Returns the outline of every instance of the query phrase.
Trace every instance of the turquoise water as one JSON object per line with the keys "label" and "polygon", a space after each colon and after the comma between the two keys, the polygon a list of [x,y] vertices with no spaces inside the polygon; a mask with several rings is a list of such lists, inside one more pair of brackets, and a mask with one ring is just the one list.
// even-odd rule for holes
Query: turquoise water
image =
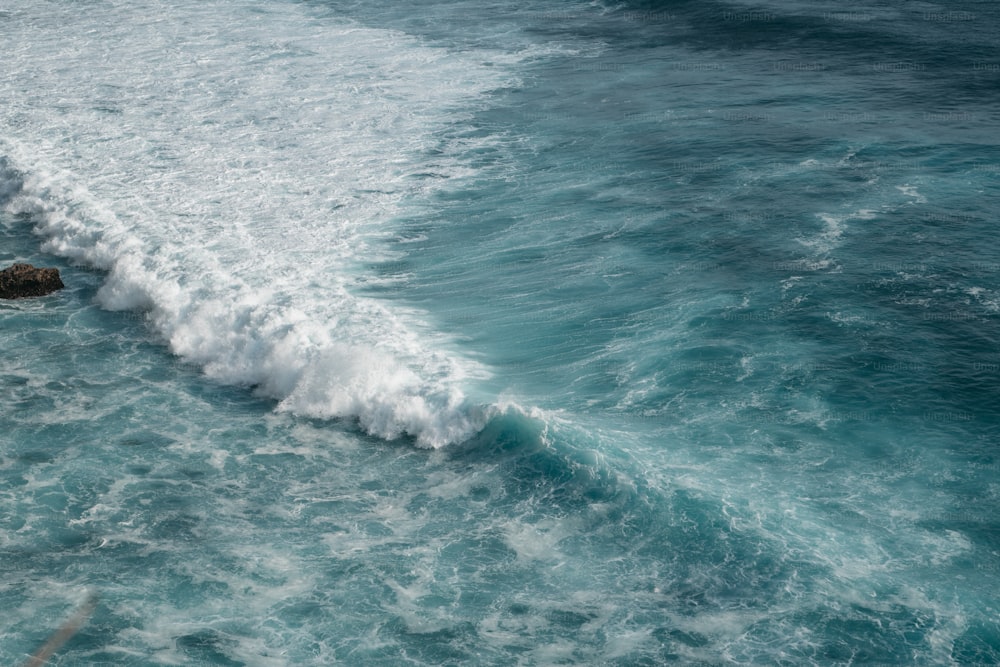
{"label": "turquoise water", "polygon": [[978,3],[922,7],[887,1],[836,13],[818,3],[617,5],[426,2],[413,5],[273,2],[36,3],[0,11],[6,54],[0,88],[0,259],[60,267],[67,289],[45,298],[0,303],[0,420],[0,662],[25,661],[91,592],[100,599],[92,616],[52,664],[203,665],[452,664],[992,664],[1000,660],[998,476],[1000,258],[992,219],[997,203],[995,10]]}

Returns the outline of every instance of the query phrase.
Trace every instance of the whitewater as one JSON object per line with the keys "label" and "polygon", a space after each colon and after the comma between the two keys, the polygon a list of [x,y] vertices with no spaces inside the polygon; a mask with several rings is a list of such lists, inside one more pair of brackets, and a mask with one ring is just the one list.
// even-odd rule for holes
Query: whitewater
{"label": "whitewater", "polygon": [[[178,356],[204,367],[207,376],[224,382],[254,386],[292,412],[325,417],[357,417],[369,431],[389,438],[407,432],[431,447],[469,436],[483,420],[463,409],[459,381],[475,369],[426,346],[388,308],[349,293],[350,268],[380,258],[368,246],[382,223],[398,214],[399,200],[431,190],[438,179],[458,178],[468,169],[433,134],[447,123],[461,122],[461,111],[448,110],[503,83],[503,74],[440,49],[421,48],[403,35],[346,24],[331,26],[291,6],[260,13],[236,28],[211,8],[136,7],[135,12],[150,18],[108,31],[101,26],[117,23],[115,7],[96,8],[79,18],[75,7],[56,5],[43,13],[46,24],[59,26],[85,19],[68,41],[60,30],[48,41],[33,33],[30,50],[17,61],[22,78],[8,78],[9,123],[25,123],[40,140],[29,149],[15,142],[4,146],[9,181],[24,175],[9,210],[37,215],[46,250],[109,272],[97,299],[110,310],[142,310]],[[61,86],[67,65],[90,52],[71,89]],[[290,75],[280,64],[294,58],[300,71]]]}

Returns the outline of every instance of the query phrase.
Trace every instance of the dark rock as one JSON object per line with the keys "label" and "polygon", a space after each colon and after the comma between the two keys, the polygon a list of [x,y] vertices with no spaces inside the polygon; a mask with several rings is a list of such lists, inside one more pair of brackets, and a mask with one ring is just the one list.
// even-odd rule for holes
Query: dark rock
{"label": "dark rock", "polygon": [[52,268],[37,268],[28,264],[14,264],[0,272],[0,298],[7,299],[42,296],[65,287],[60,278],[58,269]]}

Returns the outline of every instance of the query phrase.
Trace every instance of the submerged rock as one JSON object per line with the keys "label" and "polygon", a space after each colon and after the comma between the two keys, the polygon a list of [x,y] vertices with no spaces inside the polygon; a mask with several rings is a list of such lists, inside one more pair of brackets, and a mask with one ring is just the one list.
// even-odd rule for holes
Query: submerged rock
{"label": "submerged rock", "polygon": [[52,268],[37,268],[28,264],[15,264],[0,271],[0,298],[7,299],[42,296],[65,287],[60,278],[58,269]]}

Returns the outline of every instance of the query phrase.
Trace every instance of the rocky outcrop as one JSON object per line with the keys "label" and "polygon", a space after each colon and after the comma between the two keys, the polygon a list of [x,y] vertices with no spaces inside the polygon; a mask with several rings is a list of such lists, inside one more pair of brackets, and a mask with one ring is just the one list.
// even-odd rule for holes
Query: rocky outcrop
{"label": "rocky outcrop", "polygon": [[7,299],[42,296],[65,287],[60,278],[58,269],[52,268],[37,268],[28,264],[14,264],[0,272],[0,298]]}

